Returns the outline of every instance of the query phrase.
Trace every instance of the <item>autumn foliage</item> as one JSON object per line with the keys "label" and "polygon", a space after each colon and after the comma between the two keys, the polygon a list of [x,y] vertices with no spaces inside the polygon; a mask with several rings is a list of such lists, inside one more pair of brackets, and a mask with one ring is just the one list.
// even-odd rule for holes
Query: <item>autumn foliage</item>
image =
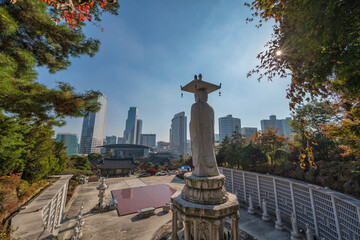
{"label": "autumn foliage", "polygon": [[[358,1],[349,0],[339,1],[330,1],[326,0],[308,1],[298,0],[294,1],[286,0],[255,0],[246,4],[252,12],[252,16],[247,19],[248,23],[258,18],[257,28],[267,21],[273,21],[273,35],[266,45],[266,49],[257,56],[260,62],[247,76],[256,74],[259,80],[263,79],[272,80],[279,78],[290,78],[291,82],[287,91],[287,97],[290,101],[289,108],[293,110],[305,101],[320,99],[333,105],[340,117],[339,121],[325,124],[323,126],[327,136],[342,142],[341,149],[345,150],[344,155],[349,155],[353,154],[360,157],[360,73],[359,69],[360,63],[360,50],[359,46],[360,36],[360,6]],[[282,54],[275,54],[280,50]]]}

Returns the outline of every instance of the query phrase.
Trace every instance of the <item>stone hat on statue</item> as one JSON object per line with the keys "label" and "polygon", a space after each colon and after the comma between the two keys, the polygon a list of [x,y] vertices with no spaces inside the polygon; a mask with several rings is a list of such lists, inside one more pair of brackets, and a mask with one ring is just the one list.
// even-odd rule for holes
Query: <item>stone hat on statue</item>
{"label": "stone hat on statue", "polygon": [[208,94],[217,90],[221,88],[221,84],[219,85],[217,85],[203,81],[202,80],[202,76],[203,75],[199,74],[199,78],[198,80],[197,75],[194,76],[194,80],[193,80],[189,83],[183,87],[181,85],[181,90],[184,91],[191,92],[189,93],[194,93],[198,90],[203,89],[205,89]]}

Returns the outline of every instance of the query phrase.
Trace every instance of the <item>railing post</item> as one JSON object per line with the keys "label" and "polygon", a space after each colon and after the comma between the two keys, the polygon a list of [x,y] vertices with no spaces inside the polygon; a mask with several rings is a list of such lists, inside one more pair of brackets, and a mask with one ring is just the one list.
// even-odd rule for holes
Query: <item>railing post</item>
{"label": "railing post", "polygon": [[295,215],[295,218],[297,214],[296,213],[296,207],[294,194],[293,189],[293,184],[294,183],[290,182],[290,190],[292,202],[292,209],[293,207],[292,211]]}
{"label": "railing post", "polygon": [[245,173],[245,172],[241,173],[243,174],[243,185],[244,197],[244,201],[247,202],[246,186]]}
{"label": "railing post", "polygon": [[311,204],[313,215],[314,224],[315,232],[316,235],[319,236],[319,234],[317,222],[317,218],[315,208],[315,206],[313,194],[313,190],[310,186],[309,188],[310,198]]}
{"label": "railing post", "polygon": [[277,193],[276,184],[276,180],[277,179],[273,178],[273,183],[274,191],[275,205],[275,209],[278,209],[278,204]]}
{"label": "railing post", "polygon": [[63,215],[63,214],[65,207],[66,200],[67,190],[67,185],[69,184],[65,184],[62,189],[62,194],[61,201],[60,205],[61,204],[59,217],[58,222],[61,223]]}
{"label": "railing post", "polygon": [[259,206],[262,210],[261,194],[260,189],[260,182],[259,175],[256,175],[257,182],[257,186],[258,198]]}
{"label": "railing post", "polygon": [[337,211],[336,204],[334,196],[331,196],[332,208],[333,206],[334,217],[336,225],[338,237],[339,240],[343,239],[341,237],[341,231],[338,219],[338,216]]}
{"label": "railing post", "polygon": [[231,169],[231,181],[232,187],[231,185],[232,193],[236,192],[234,190],[234,169]]}

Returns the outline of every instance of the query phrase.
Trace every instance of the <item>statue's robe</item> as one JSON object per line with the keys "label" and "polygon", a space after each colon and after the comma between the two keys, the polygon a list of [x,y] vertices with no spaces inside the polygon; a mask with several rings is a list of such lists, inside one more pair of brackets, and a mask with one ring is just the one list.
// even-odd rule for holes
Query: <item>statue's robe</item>
{"label": "statue's robe", "polygon": [[193,172],[197,176],[201,177],[210,176],[215,176],[219,175],[219,171],[217,167],[215,153],[214,128],[214,110],[208,103],[200,101],[192,105],[191,111],[190,132],[191,141],[191,145],[193,164],[195,168]]}

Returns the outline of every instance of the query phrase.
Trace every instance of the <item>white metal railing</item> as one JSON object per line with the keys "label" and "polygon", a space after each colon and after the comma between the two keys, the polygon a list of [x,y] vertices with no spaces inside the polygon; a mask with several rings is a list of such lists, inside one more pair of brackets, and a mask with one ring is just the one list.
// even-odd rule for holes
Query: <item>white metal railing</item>
{"label": "white metal railing", "polygon": [[66,199],[68,184],[68,182],[65,182],[65,183],[49,201],[49,203],[45,205],[42,209],[42,217],[47,230],[48,230],[52,233],[54,233],[54,228],[60,224],[61,224],[62,216],[61,216],[64,210]]}
{"label": "white metal railing", "polygon": [[276,176],[220,167],[220,172],[226,176],[225,186],[226,190],[237,195],[239,202],[248,205],[248,198],[251,195],[254,206],[260,210],[262,199],[266,199],[268,212],[270,215],[275,216],[276,207],[280,210],[283,221],[290,223],[291,215],[294,211],[300,229],[305,231],[307,223],[316,237],[332,240],[356,240],[360,239],[360,200],[329,189],[323,188],[318,186],[295,180]]}
{"label": "white metal railing", "polygon": [[[72,175],[59,175],[61,176],[56,176],[58,179],[38,196],[31,201],[27,206],[19,211],[19,213],[12,218],[12,225],[14,229],[18,229],[13,234],[16,239],[39,239],[41,236],[41,239],[57,234],[60,225],[62,220],[62,216],[64,212],[67,192],[69,181]],[[43,230],[45,226],[46,231]]]}

